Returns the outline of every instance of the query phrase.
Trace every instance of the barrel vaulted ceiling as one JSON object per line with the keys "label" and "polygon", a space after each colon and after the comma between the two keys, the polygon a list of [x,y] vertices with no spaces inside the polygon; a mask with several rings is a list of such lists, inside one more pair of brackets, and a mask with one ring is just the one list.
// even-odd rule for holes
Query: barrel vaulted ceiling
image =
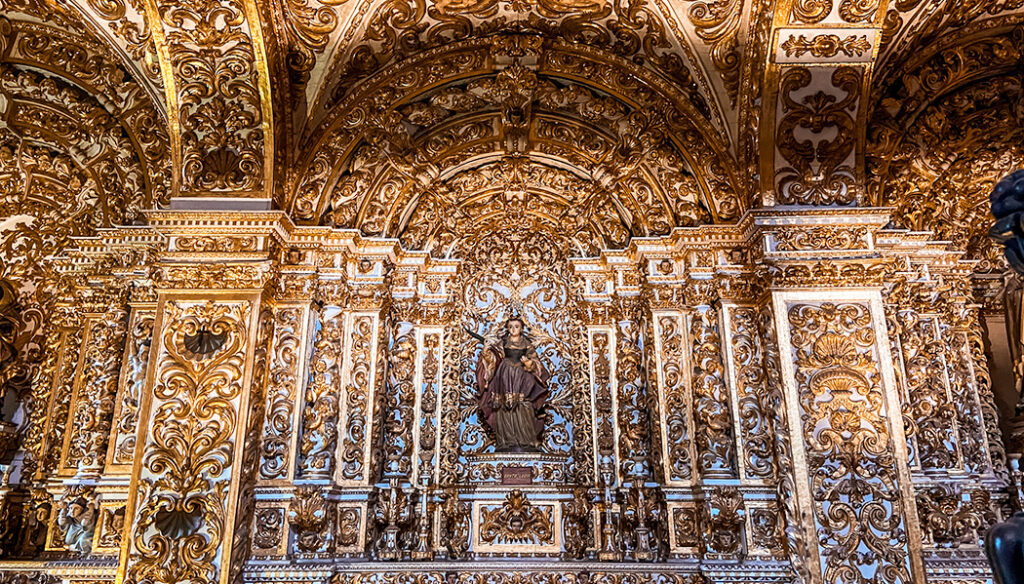
{"label": "barrel vaulted ceiling", "polygon": [[[938,229],[962,247],[980,246],[981,197],[999,172],[1022,162],[1013,122],[1021,120],[1020,35],[1023,0],[4,0],[0,63],[0,172],[6,182],[3,250],[46,249],[95,227],[134,221],[140,209],[165,204],[171,196],[267,197],[300,222],[358,228],[370,235],[400,237],[406,245],[442,249],[470,227],[517,211],[507,192],[529,193],[534,222],[571,226],[582,253],[686,225],[733,221],[750,206],[784,204],[895,205],[895,222],[916,229]],[[83,220],[41,229],[69,207]]]}

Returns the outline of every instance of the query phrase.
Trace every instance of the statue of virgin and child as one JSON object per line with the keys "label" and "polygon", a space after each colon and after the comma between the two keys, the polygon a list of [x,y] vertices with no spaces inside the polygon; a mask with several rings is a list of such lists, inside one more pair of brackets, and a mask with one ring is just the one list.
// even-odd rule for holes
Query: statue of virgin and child
{"label": "statue of virgin and child", "polygon": [[516,315],[506,321],[496,338],[486,338],[470,333],[485,344],[476,367],[476,378],[478,394],[478,405],[484,420],[495,436],[497,452],[505,453],[530,452],[540,452],[541,436],[545,425],[539,413],[545,405],[550,393],[548,387],[550,375],[540,359],[533,341],[527,331],[524,320]]}

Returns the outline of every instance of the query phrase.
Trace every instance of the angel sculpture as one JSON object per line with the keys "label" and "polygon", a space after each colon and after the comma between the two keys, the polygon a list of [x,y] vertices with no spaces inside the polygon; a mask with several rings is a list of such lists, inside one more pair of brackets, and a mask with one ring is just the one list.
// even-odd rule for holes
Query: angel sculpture
{"label": "angel sculpture", "polygon": [[498,339],[489,341],[471,333],[485,344],[476,369],[476,376],[480,410],[496,438],[496,452],[540,452],[540,438],[544,425],[538,414],[545,405],[550,394],[547,385],[550,375],[540,360],[531,338],[525,331],[525,323],[520,317],[508,318]]}

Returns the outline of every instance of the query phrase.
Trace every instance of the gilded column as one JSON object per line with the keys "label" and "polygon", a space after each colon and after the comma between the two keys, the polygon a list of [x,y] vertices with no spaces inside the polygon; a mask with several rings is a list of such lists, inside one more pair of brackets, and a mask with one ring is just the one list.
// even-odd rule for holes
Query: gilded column
{"label": "gilded column", "polygon": [[[384,388],[382,419],[384,433],[383,444],[383,477],[388,478],[398,477],[407,480],[411,478],[413,469],[414,433],[414,407],[417,400],[416,379],[418,344],[415,323],[415,303],[410,298],[394,302],[387,320],[387,376]],[[427,373],[436,378],[437,373],[433,371]],[[435,339],[432,345],[439,345]]]}
{"label": "gilded column", "polygon": [[281,267],[272,308],[274,327],[269,352],[269,368],[266,378],[266,418],[261,432],[259,482],[271,484],[287,484],[294,481],[298,466],[297,462],[302,413],[302,391],[306,388],[305,377],[309,360],[310,346],[316,315],[313,303],[315,276],[313,269],[300,266]]}
{"label": "gilded column", "polygon": [[68,430],[65,435],[60,473],[73,473],[80,477],[98,478],[103,469],[118,385],[127,324],[126,299],[114,295],[101,312],[87,316],[87,343],[82,357],[83,367],[73,395]]}
{"label": "gilded column", "polygon": [[269,495],[255,504],[251,542],[252,554],[262,556],[284,556],[287,552],[287,516],[290,492],[299,472],[299,453],[307,375],[317,314],[313,299],[316,288],[316,269],[303,263],[304,253],[294,251],[286,254],[289,265],[281,266],[269,305],[269,338],[265,347],[266,365],[261,372],[265,412],[259,439],[259,464],[256,481],[256,487],[265,487]]}
{"label": "gilded column", "polygon": [[643,374],[643,362],[644,320],[643,303],[639,296],[621,296],[616,299],[616,309],[615,338],[617,343],[615,372],[617,389],[616,410],[618,429],[618,462],[620,477],[627,482],[642,482],[652,478],[650,463],[650,425],[646,386]]}
{"label": "gilded column", "polygon": [[[141,405],[131,486],[126,513],[126,537],[122,543],[117,582],[175,583],[184,581],[237,582],[250,549],[249,534],[254,513],[253,488],[260,460],[259,449],[264,413],[264,391],[274,322],[271,307],[264,305],[263,296],[272,271],[265,254],[269,238],[262,234],[238,236],[239,224],[250,223],[250,233],[262,232],[275,215],[232,213],[222,221],[219,214],[169,211],[150,214],[150,222],[169,235],[169,247],[157,267],[157,300],[147,381]],[[196,235],[195,223],[212,232],[208,235]],[[186,235],[179,231],[181,224],[193,227]]]}
{"label": "gilded column", "polygon": [[659,434],[656,444],[661,467],[656,474],[667,487],[691,486],[695,478],[694,462],[696,455],[693,437],[693,400],[686,370],[688,361],[687,338],[681,288],[669,289],[652,288],[651,297],[653,343],[648,352],[651,362],[649,378],[657,396],[651,411],[657,413]]}
{"label": "gilded column", "polygon": [[[737,474],[744,482],[767,483],[775,478],[774,429],[770,419],[772,408],[769,399],[765,341],[759,320],[760,289],[737,281],[729,284],[728,293],[723,293],[721,307],[723,351],[726,358],[731,397],[730,401],[737,447]],[[740,278],[754,280],[754,274],[745,274]]]}
{"label": "gilded column", "polygon": [[156,305],[149,298],[134,300],[130,304],[130,313],[117,393],[115,400],[114,422],[107,451],[106,472],[130,476],[137,440],[137,435],[139,408],[142,396],[145,389],[146,376],[152,344]]}
{"label": "gilded column", "polygon": [[736,461],[736,452],[732,414],[723,355],[719,301],[715,282],[710,280],[692,280],[688,283],[687,296],[688,304],[692,307],[688,316],[691,363],[691,377],[695,416],[696,465],[702,478],[737,478]]}
{"label": "gilded column", "polygon": [[383,434],[378,429],[378,415],[383,409],[379,402],[383,399],[386,365],[384,355],[385,342],[383,321],[390,299],[386,265],[384,259],[350,260],[350,280],[353,290],[345,314],[345,332],[341,379],[343,387],[334,479],[334,483],[341,486],[370,486],[375,479],[375,471],[381,449],[380,441]]}
{"label": "gilded column", "polygon": [[[416,401],[413,408],[414,419],[413,458],[413,483],[418,484],[426,483],[436,486],[440,484],[441,428],[442,396],[442,380],[445,367],[445,321],[450,311],[447,304],[431,305],[420,304],[420,323],[415,332],[417,353],[415,368]],[[424,479],[423,474],[430,478]]]}
{"label": "gilded column", "polygon": [[322,290],[320,295],[324,297],[325,307],[317,316],[310,368],[310,378],[304,393],[301,410],[302,426],[298,458],[299,474],[303,479],[319,480],[331,478],[335,464],[335,452],[337,445],[337,427],[341,409],[341,359],[343,348],[342,342],[345,324],[340,305],[345,300]]}
{"label": "gilded column", "polygon": [[979,310],[971,302],[970,264],[947,261],[959,259],[959,252],[948,251],[948,260],[930,267],[927,277],[904,275],[887,284],[884,295],[897,376],[907,428],[907,446],[921,526],[925,566],[948,566],[948,548],[957,548],[958,557],[985,561],[981,543],[987,530],[996,522],[1009,480],[1002,441],[997,424],[987,360],[982,347]]}
{"label": "gilded column", "polygon": [[80,375],[83,348],[87,340],[87,328],[83,318],[69,306],[57,308],[57,316],[55,320],[55,336],[59,338],[55,362],[48,362],[45,371],[49,372],[49,399],[45,409],[46,417],[39,446],[36,480],[43,480],[51,473],[56,471],[62,452],[65,432],[76,382]]}
{"label": "gilded column", "polygon": [[[873,574],[874,581],[890,583],[924,582],[919,525],[914,500],[900,399],[893,368],[880,287],[886,259],[873,247],[873,238],[837,235],[843,228],[820,226],[825,221],[810,212],[789,212],[784,218],[762,216],[771,285],[771,314],[778,343],[782,402],[779,429],[780,492],[787,512],[787,533],[795,569],[809,582],[837,583],[862,580],[864,572]],[[883,218],[851,212],[837,219],[878,230],[884,223]]]}

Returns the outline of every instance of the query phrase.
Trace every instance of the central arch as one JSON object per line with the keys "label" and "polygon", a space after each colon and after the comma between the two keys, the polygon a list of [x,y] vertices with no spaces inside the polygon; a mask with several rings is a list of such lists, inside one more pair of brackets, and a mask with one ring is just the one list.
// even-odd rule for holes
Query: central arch
{"label": "central arch", "polygon": [[675,227],[735,220],[747,205],[737,194],[735,161],[708,118],[683,95],[646,70],[599,51],[523,35],[498,35],[457,43],[389,68],[361,84],[331,113],[306,146],[286,206],[297,221],[358,229],[365,235],[399,238],[404,246],[448,256],[452,241],[465,236],[466,225],[486,224],[510,212],[528,214],[554,227],[571,230],[578,253],[592,254],[601,248],[624,248],[630,238],[663,235]]}

